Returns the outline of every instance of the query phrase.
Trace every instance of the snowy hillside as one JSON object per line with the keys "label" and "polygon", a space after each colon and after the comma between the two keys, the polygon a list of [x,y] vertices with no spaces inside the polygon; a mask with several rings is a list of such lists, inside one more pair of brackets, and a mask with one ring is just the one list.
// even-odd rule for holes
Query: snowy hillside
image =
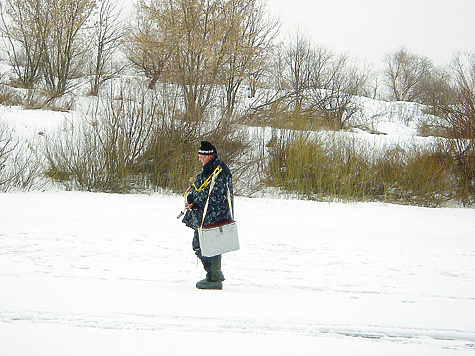
{"label": "snowy hillside", "polygon": [[475,239],[475,209],[434,209],[376,204],[337,204],[281,200],[236,198],[236,211],[242,249],[223,256],[224,287],[223,291],[199,291],[193,285],[205,275],[191,250],[191,231],[174,218],[183,205],[180,197],[153,195],[117,195],[49,191],[41,193],[11,193],[0,196],[0,354],[5,356],[206,355],[473,355],[475,348]]}

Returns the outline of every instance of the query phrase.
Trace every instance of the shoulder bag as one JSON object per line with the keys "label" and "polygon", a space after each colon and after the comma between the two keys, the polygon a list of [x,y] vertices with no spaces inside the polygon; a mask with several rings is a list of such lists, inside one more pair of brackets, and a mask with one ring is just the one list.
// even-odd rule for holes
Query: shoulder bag
{"label": "shoulder bag", "polygon": [[209,198],[215,182],[215,176],[213,176],[210,187],[207,200],[204,208],[201,226],[198,228],[201,252],[203,256],[210,257],[233,251],[239,250],[240,246],[238,237],[237,226],[233,216],[232,204],[231,204],[229,187],[227,185],[227,198],[231,215],[231,220],[225,220],[206,225],[203,225],[209,202]]}

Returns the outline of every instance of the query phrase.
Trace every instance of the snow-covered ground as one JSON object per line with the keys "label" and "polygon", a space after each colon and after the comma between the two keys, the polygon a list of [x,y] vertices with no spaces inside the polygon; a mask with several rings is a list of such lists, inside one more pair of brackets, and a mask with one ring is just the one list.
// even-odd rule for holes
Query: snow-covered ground
{"label": "snow-covered ground", "polygon": [[195,290],[194,283],[205,276],[191,249],[192,232],[175,218],[182,206],[181,197],[162,195],[121,195],[50,191],[45,192],[13,193],[0,195],[0,356],[209,355],[474,355],[475,348],[475,209],[432,209],[371,203],[345,204],[276,199],[236,198],[236,212],[242,249],[223,256],[224,287],[222,291]]}

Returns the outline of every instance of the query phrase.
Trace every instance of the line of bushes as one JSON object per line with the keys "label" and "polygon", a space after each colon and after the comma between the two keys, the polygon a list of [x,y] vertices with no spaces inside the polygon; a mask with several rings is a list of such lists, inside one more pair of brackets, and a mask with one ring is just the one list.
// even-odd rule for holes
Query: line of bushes
{"label": "line of bushes", "polygon": [[[323,200],[332,199],[340,199],[346,201],[378,201],[434,207],[443,205],[452,200],[471,205],[474,201],[473,190],[467,189],[459,178],[460,173],[456,162],[443,141],[436,142],[430,147],[415,147],[405,148],[398,145],[385,149],[375,148],[360,139],[344,137],[330,133],[321,134],[286,131],[275,132],[268,148],[269,156],[266,168],[267,182],[270,186],[278,187],[290,192],[294,192],[311,199]],[[473,159],[465,169],[473,169]]]}
{"label": "line of bushes", "polygon": [[[468,206],[474,203],[473,178],[475,171],[475,157],[468,157],[462,162],[453,158],[446,140],[434,141],[433,145],[421,147],[393,145],[387,148],[374,147],[362,139],[333,132],[307,132],[288,130],[274,130],[270,140],[262,136],[257,139],[261,145],[259,150],[249,150],[240,140],[228,141],[227,147],[223,143],[221,153],[234,169],[237,186],[244,187],[243,193],[250,192],[250,187],[246,185],[270,186],[310,199],[320,200],[373,201],[434,207],[446,205],[450,202],[461,202]],[[31,189],[43,174],[70,189],[121,193],[144,190],[164,189],[179,192],[186,188],[188,181],[200,168],[196,158],[196,146],[199,139],[190,127],[187,131],[183,125],[174,126],[168,121],[158,119],[160,111],[151,116],[145,115],[140,130],[131,128],[128,113],[136,115],[142,110],[121,107],[123,102],[114,109],[112,116],[98,116],[96,121],[83,122],[78,126],[63,131],[55,137],[44,137],[43,155],[28,156],[26,160],[14,152],[15,144],[5,130],[0,130],[2,146],[0,152],[0,190]],[[252,162],[248,159],[253,155]]]}

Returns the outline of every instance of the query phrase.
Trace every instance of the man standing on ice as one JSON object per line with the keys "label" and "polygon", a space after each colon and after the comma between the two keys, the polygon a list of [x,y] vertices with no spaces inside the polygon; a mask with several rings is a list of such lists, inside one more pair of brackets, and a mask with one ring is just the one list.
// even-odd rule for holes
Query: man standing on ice
{"label": "man standing on ice", "polygon": [[[198,153],[198,159],[202,165],[202,171],[193,180],[186,196],[186,204],[187,210],[182,222],[194,230],[194,234],[192,246],[195,253],[201,261],[206,272],[206,278],[196,283],[196,287],[200,289],[222,289],[222,282],[225,278],[221,270],[221,255],[210,257],[206,257],[202,255],[200,247],[198,229],[202,224],[206,225],[226,220],[232,219],[232,213],[229,206],[233,209],[233,196],[232,175],[226,164],[221,160],[217,154],[217,150],[213,144],[207,141],[201,141]],[[209,194],[209,201],[205,217],[203,222],[203,212]],[[211,182],[214,177],[215,183],[210,193]],[[229,188],[230,203],[228,203],[228,190]]]}

